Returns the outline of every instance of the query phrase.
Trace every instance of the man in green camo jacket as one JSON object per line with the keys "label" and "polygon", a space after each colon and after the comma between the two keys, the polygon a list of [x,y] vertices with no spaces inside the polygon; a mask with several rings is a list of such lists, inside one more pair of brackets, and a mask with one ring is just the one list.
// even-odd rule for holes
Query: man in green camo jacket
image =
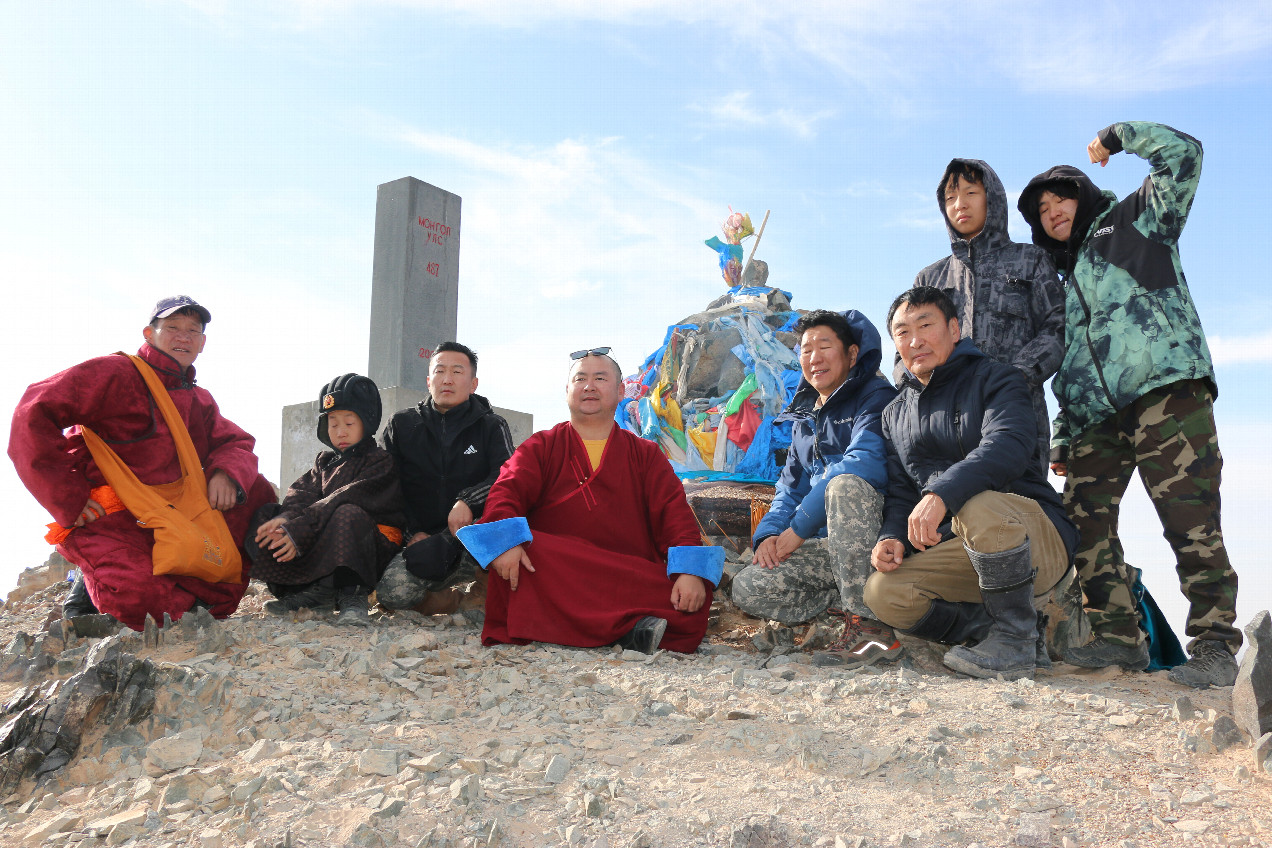
{"label": "man in green camo jacket", "polygon": [[1178,241],[1197,189],[1203,160],[1200,142],[1163,124],[1121,121],[1106,128],[1087,146],[1090,162],[1106,165],[1110,156],[1124,150],[1149,161],[1151,172],[1139,189],[1120,202],[1112,192],[1103,192],[1078,168],[1057,166],[1032,179],[1017,206],[1033,229],[1033,241],[1051,252],[1066,283],[1065,355],[1052,387],[1060,406],[1052,452],[1053,471],[1066,477],[1065,505],[1083,536],[1076,559],[1095,638],[1087,645],[1070,650],[1064,659],[1079,666],[1145,668],[1149,656],[1131,592],[1133,572],[1126,564],[1116,530],[1119,505],[1132,473],[1138,469],[1176,555],[1181,589],[1191,606],[1186,627],[1191,660],[1169,672],[1172,681],[1196,687],[1232,685],[1237,671],[1234,655],[1242,642],[1235,611],[1238,577],[1229,563],[1221,532],[1219,488],[1222,464],[1212,410],[1217,389],[1207,343],[1179,261]]}

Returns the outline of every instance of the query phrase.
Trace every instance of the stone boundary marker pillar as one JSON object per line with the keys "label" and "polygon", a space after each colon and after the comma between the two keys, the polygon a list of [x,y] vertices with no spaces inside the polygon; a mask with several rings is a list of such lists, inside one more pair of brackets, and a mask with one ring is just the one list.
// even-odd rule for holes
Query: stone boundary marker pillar
{"label": "stone boundary marker pillar", "polygon": [[[395,412],[412,407],[426,397],[429,362],[436,345],[456,338],[457,326],[461,197],[412,177],[406,177],[378,186],[372,283],[372,298],[367,375],[379,386],[383,407],[381,431]],[[318,452],[327,448],[316,437],[318,404],[317,400],[283,407],[279,487],[282,493],[311,466]],[[509,425],[515,446],[520,444],[534,431],[531,414],[496,408]]]}
{"label": "stone boundary marker pillar", "polygon": [[380,387],[400,387],[426,393],[429,359],[438,343],[456,338],[457,324],[461,197],[411,177],[379,185],[377,195],[368,375]]}

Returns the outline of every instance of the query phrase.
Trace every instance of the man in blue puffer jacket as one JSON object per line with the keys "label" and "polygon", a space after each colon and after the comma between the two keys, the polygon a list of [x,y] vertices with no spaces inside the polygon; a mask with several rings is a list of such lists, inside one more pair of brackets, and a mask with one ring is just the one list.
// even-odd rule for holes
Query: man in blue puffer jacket
{"label": "man in blue puffer jacket", "polygon": [[834,607],[845,619],[844,635],[826,651],[814,655],[815,664],[855,667],[899,656],[901,649],[891,630],[871,619],[861,593],[870,574],[870,552],[877,536],[887,478],[880,414],[897,392],[878,372],[882,354],[879,333],[866,317],[853,309],[842,313],[820,310],[805,314],[794,327],[800,338],[801,383],[789,406],[775,421],[792,420],[792,442],[770,511],[758,526],[753,541],[754,561],[734,578],[731,597],[738,607],[749,614],[790,624],[807,621]]}

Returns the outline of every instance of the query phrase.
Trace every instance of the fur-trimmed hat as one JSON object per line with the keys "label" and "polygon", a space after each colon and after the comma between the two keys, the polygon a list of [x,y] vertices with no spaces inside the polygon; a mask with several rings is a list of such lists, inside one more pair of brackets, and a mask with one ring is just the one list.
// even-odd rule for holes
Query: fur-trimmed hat
{"label": "fur-trimmed hat", "polygon": [[382,404],[377,386],[370,378],[351,373],[337,377],[325,385],[320,392],[317,434],[320,441],[329,447],[334,447],[328,434],[327,413],[334,410],[352,411],[359,416],[364,428],[364,440],[374,438],[382,417]]}

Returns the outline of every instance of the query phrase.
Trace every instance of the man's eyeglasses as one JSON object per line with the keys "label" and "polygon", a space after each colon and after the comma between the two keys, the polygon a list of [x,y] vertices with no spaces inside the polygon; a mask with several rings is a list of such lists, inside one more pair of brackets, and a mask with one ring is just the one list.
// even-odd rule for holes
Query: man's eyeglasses
{"label": "man's eyeglasses", "polygon": [[184,336],[197,339],[205,336],[204,332],[181,328],[173,325],[160,325],[157,330],[176,336]]}
{"label": "man's eyeglasses", "polygon": [[601,356],[608,355],[611,350],[611,347],[599,347],[592,349],[587,349],[575,351],[570,354],[570,360],[579,360],[589,356]]}

